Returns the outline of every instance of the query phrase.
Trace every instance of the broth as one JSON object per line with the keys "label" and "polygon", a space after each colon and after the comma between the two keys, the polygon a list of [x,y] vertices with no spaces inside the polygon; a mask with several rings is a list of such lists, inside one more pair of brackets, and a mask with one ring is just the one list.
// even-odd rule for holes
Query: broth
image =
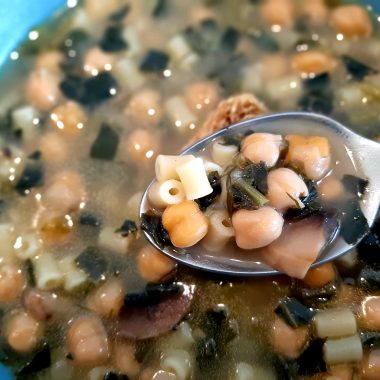
{"label": "broth", "polygon": [[[380,133],[378,54],[380,43],[378,19],[370,12],[372,27],[365,23],[353,40],[330,27],[330,19],[341,2],[319,1],[320,21],[304,17],[310,2],[277,0],[296,10],[288,25],[268,24],[263,16],[265,1],[152,1],[86,0],[48,22],[11,54],[11,61],[2,73],[0,182],[1,190],[0,232],[2,249],[0,253],[0,297],[1,323],[0,360],[19,379],[184,379],[327,379],[339,371],[332,358],[321,353],[324,342],[336,339],[314,332],[312,314],[338,307],[355,315],[364,350],[363,359],[341,360],[345,371],[366,380],[377,378],[367,357],[377,355],[379,323],[367,313],[376,309],[379,284],[379,232],[377,223],[359,248],[333,264],[324,264],[324,273],[313,272],[302,281],[283,276],[254,279],[229,279],[175,265],[149,247],[139,231],[138,208],[141,195],[154,174],[154,159],[159,154],[176,154],[193,139],[200,137],[215,109],[223,115],[212,127],[268,111],[259,101],[238,102],[241,93],[254,93],[271,111],[308,110],[328,114],[360,133],[377,140]],[[323,51],[322,72],[306,72],[295,56],[311,50]],[[304,341],[291,353],[274,337],[276,322],[283,333]],[[354,164],[344,167],[339,160],[333,168],[335,175],[361,174]],[[296,317],[299,310],[304,321],[296,327],[285,319],[283,309]],[[347,153],[330,135],[334,158]],[[222,101],[236,95],[229,104]],[[140,339],[142,333],[152,338]],[[302,304],[294,306],[294,298]]]}

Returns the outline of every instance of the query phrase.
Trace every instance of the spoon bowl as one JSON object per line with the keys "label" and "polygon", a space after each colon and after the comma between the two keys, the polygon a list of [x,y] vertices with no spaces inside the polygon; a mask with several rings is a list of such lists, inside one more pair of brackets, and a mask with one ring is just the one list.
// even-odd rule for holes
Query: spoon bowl
{"label": "spoon bowl", "polygon": [[[379,207],[380,197],[380,144],[362,137],[356,134],[338,122],[328,117],[317,114],[302,112],[288,112],[269,115],[246,120],[230,126],[200,140],[183,151],[180,155],[191,154],[197,156],[202,155],[207,149],[209,144],[221,138],[251,132],[264,132],[278,134],[289,134],[318,135],[327,137],[331,143],[332,149],[332,157],[336,158],[340,166],[346,174],[353,174],[368,180],[368,184],[366,190],[360,199],[360,207],[370,227],[373,223]],[[226,275],[247,276],[263,276],[279,274],[281,273],[259,261],[255,261],[250,258],[244,259],[243,255],[232,258],[221,256],[210,255],[199,245],[186,249],[171,247],[160,248],[149,233],[144,232],[149,242],[166,255],[180,263],[194,268]],[[312,266],[316,266],[335,259],[352,249],[355,245],[346,243],[338,233],[335,238],[331,239]],[[149,187],[156,181],[153,181],[143,195],[140,207],[140,216],[150,208],[148,198]]]}

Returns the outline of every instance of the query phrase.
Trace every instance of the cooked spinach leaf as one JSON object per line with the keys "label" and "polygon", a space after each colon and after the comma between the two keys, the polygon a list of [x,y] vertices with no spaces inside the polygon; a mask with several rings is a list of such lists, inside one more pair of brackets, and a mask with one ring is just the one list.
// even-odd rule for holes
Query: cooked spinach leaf
{"label": "cooked spinach leaf", "polygon": [[342,179],[342,183],[346,190],[352,194],[357,196],[361,196],[365,191],[369,183],[368,179],[363,179],[359,177],[352,175],[347,175],[349,174],[345,175],[344,175]]}
{"label": "cooked spinach leaf", "polygon": [[142,230],[147,232],[153,239],[157,245],[161,248],[167,247],[168,246],[172,246],[168,233],[162,224],[162,217],[159,215],[151,211],[146,212],[141,215],[141,224],[140,226]]}
{"label": "cooked spinach leaf", "polygon": [[215,200],[220,194],[222,190],[221,183],[221,179],[219,173],[215,171],[208,173],[208,179],[213,190],[210,194],[195,200],[199,206],[202,211],[203,211],[212,204]]}
{"label": "cooked spinach leaf", "polygon": [[104,255],[98,248],[89,246],[75,259],[76,264],[88,275],[91,280],[95,283],[99,281],[104,277],[108,270],[108,262]]}
{"label": "cooked spinach leaf", "polygon": [[135,222],[131,220],[125,220],[120,228],[119,228],[114,232],[119,233],[124,237],[128,236],[131,233],[133,233],[137,231],[137,227]]}

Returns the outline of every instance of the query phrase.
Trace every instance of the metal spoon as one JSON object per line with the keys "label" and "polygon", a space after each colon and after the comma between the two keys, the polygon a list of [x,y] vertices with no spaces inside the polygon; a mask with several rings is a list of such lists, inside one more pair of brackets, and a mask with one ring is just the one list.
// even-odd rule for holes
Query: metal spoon
{"label": "metal spoon", "polygon": [[[201,155],[213,141],[221,138],[251,131],[260,132],[266,132],[278,134],[297,134],[326,136],[330,140],[333,150],[332,154],[334,158],[339,160],[344,167],[351,168],[353,172],[344,174],[353,174],[369,180],[367,190],[361,198],[360,205],[370,227],[375,220],[380,201],[380,144],[362,137],[353,132],[333,119],[317,114],[301,112],[290,112],[269,115],[243,121],[228,127],[206,137],[185,149],[181,154],[192,154],[196,156]],[[168,256],[180,263],[198,269],[224,274],[242,276],[258,276],[279,274],[279,272],[260,262],[245,259],[222,259],[213,255],[209,255],[205,250],[200,247],[189,250],[179,249],[172,247],[160,248],[149,233],[144,233],[151,244]],[[335,259],[352,249],[354,245],[348,244],[338,235],[322,252],[313,266],[321,264]],[[140,216],[150,208],[147,196],[149,186],[143,196],[140,207]]]}

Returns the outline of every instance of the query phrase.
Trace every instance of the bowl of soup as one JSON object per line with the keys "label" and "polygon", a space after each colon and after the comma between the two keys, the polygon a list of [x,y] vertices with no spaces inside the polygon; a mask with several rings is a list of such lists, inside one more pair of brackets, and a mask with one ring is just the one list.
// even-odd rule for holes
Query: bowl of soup
{"label": "bowl of soup", "polygon": [[[144,237],[139,217],[140,198],[154,176],[156,157],[172,157],[195,141],[232,124],[261,115],[283,111],[308,111],[330,116],[371,140],[380,141],[380,65],[380,18],[370,5],[351,1],[241,0],[152,1],[92,0],[62,2],[57,0],[32,4],[20,0],[4,7],[0,32],[3,37],[0,106],[0,238],[0,364],[0,379],[109,380],[118,379],[167,380],[356,379],[380,379],[380,236],[379,221],[370,230],[356,207],[352,212],[352,222],[365,236],[359,246],[334,262],[328,262],[295,276],[280,275],[255,278],[229,277],[185,267],[155,249]],[[367,179],[352,175],[342,181],[326,170],[314,180],[319,181],[314,195],[333,205],[364,192]],[[151,219],[149,229],[161,239],[166,233],[160,220]],[[241,143],[230,142],[221,146],[239,151]],[[224,209],[225,227],[234,230]],[[301,175],[295,167],[292,176]],[[339,170],[339,159],[332,162]]]}

